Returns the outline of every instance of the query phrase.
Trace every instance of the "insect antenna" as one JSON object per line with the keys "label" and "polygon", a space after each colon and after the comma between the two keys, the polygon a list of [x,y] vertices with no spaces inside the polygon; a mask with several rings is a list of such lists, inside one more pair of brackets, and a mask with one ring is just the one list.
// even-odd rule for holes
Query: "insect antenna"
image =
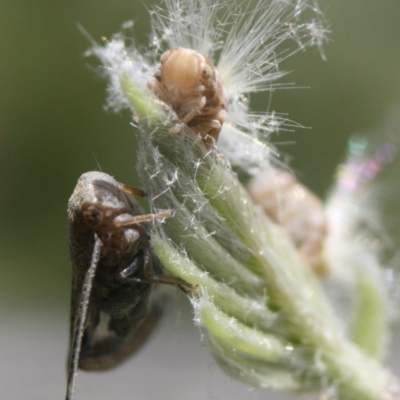
{"label": "insect antenna", "polygon": [[101,255],[102,243],[96,233],[94,233],[95,240],[90,267],[87,271],[84,279],[79,304],[82,312],[77,312],[75,317],[72,341],[71,346],[71,351],[68,362],[68,378],[66,400],[73,400],[78,365],[84,329],[84,326],[87,314],[91,292],[97,266]]}

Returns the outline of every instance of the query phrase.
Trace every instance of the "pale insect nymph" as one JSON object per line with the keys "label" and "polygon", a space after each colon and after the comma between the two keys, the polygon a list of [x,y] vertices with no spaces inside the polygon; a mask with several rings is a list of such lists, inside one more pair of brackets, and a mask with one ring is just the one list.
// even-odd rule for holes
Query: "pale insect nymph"
{"label": "pale insect nymph", "polygon": [[194,50],[183,48],[178,48],[167,51],[162,55],[160,68],[155,73],[153,78],[149,80],[148,85],[151,90],[155,92],[159,99],[171,106],[182,123],[187,124],[194,132],[199,134],[207,147],[212,147],[217,140],[223,124],[227,118],[228,102],[228,97],[221,78],[210,59]]}
{"label": "pale insect nymph", "polygon": [[302,257],[320,275],[324,275],[327,271],[322,255],[324,248],[324,242],[328,232],[328,228],[327,217],[321,200],[297,180],[295,176],[287,171],[279,170],[274,170],[261,173],[250,181],[248,188],[249,193],[255,203],[259,204],[272,221],[283,228]]}
{"label": "pale insect nymph", "polygon": [[136,350],[141,347],[155,327],[161,314],[164,294],[160,287],[153,284],[162,283],[177,286],[186,292],[194,287],[180,279],[164,274],[161,264],[151,250],[148,221],[170,217],[171,212],[167,211],[144,215],[134,201],[126,193],[144,195],[141,191],[116,182],[111,176],[100,172],[88,172],[81,176],[68,203],[68,223],[69,243],[72,272],[70,330],[70,346],[68,364],[68,379],[66,400],[73,400],[73,395],[77,369],[92,370],[104,370],[114,367],[123,361]]}

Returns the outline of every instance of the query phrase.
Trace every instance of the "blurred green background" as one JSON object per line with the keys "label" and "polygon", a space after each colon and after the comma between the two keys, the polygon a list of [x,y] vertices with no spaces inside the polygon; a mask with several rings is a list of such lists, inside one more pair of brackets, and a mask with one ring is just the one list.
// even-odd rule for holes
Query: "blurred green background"
{"label": "blurred green background", "polygon": [[[0,186],[0,259],[1,271],[0,288],[3,335],[19,331],[23,343],[30,342],[31,332],[24,321],[28,316],[33,325],[37,317],[57,316],[57,321],[65,321],[58,332],[65,332],[62,340],[67,340],[69,293],[69,265],[66,240],[66,207],[68,199],[81,173],[98,168],[129,184],[135,184],[135,157],[134,142],[129,113],[113,114],[104,111],[105,83],[91,70],[97,61],[82,56],[90,44],[77,27],[79,23],[98,41],[117,32],[124,21],[134,19],[137,42],[145,44],[150,30],[145,6],[140,0],[71,0],[67,1],[45,0],[0,0]],[[306,183],[322,197],[328,189],[336,167],[343,157],[348,136],[353,133],[370,130],[380,122],[391,107],[400,101],[400,0],[319,0],[331,29],[331,41],[325,49],[328,62],[323,61],[316,50],[301,52],[283,63],[281,68],[292,72],[281,80],[307,89],[280,90],[274,93],[269,109],[288,114],[289,118],[312,129],[302,129],[292,133],[282,133],[273,141],[288,143],[280,149],[290,156],[292,165]],[[51,329],[51,321],[37,325],[37,337]],[[0,371],[0,393],[4,388],[1,379],[7,379],[4,370],[8,365],[2,364]],[[258,106],[266,108],[269,98],[257,96]],[[27,354],[21,346],[16,346],[15,351],[22,361]],[[7,398],[19,398],[17,392],[10,391]],[[61,357],[58,367],[63,375],[64,361]],[[67,349],[61,348],[61,356]]]}

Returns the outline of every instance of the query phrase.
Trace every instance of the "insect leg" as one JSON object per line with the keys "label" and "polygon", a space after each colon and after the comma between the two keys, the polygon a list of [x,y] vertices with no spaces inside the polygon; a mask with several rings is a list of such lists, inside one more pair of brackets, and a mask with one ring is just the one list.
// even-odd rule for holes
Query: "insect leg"
{"label": "insect leg", "polygon": [[167,275],[164,275],[156,273],[152,264],[147,263],[144,268],[144,278],[139,278],[140,282],[147,283],[157,283],[166,284],[178,287],[183,293],[187,294],[191,292],[197,288],[197,286],[189,283],[180,278]]}
{"label": "insect leg", "polygon": [[140,197],[146,197],[147,195],[144,191],[122,183],[118,183],[118,184],[123,192],[134,195]]}
{"label": "insect leg", "polygon": [[180,278],[166,275],[153,275],[153,276],[149,278],[148,282],[151,283],[159,283],[171,285],[176,286],[185,294],[189,294],[197,288],[197,285],[191,284],[187,282]]}
{"label": "insect leg", "polygon": [[152,220],[167,218],[171,216],[171,211],[169,210],[165,210],[167,211],[163,211],[156,214],[149,214],[133,216],[129,219],[128,219],[121,221],[117,221],[115,222],[115,226],[119,228],[126,228],[133,227],[143,222],[154,221]]}
{"label": "insect leg", "polygon": [[203,97],[201,101],[199,106],[193,108],[186,114],[180,118],[181,122],[185,123],[189,123],[190,122],[196,117],[202,114],[200,109],[205,106],[204,105],[206,101],[204,97]]}
{"label": "insect leg", "polygon": [[[159,269],[155,269],[153,262],[145,262],[143,268],[143,277],[130,277],[131,273],[136,270],[137,266],[132,267],[124,265],[121,265],[118,272],[120,277],[126,282],[130,281],[133,282],[150,284],[157,283],[166,284],[176,286],[183,292],[187,294],[196,289],[198,286],[189,283],[180,278],[161,274]],[[144,221],[152,220],[158,218],[164,218],[170,215],[170,211],[155,214],[144,215],[147,219]],[[136,225],[138,222],[136,217],[131,217],[133,218],[126,221],[122,221],[118,226],[129,227],[133,225],[140,229],[141,227]],[[137,242],[135,246],[138,246]]]}

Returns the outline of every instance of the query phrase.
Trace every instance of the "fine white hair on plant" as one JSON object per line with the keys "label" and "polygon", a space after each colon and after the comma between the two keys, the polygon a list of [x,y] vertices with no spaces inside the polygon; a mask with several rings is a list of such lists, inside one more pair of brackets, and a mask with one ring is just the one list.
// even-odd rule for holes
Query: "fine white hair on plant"
{"label": "fine white hair on plant", "polygon": [[228,122],[249,133],[253,138],[265,140],[271,133],[292,128],[298,126],[277,112],[267,113],[268,103],[262,112],[249,112],[249,94],[260,91],[271,91],[287,85],[275,82],[285,74],[279,67],[279,63],[296,52],[310,46],[317,46],[322,53],[328,30],[325,26],[323,16],[316,2],[305,0],[281,0],[267,1],[257,0],[246,2],[229,1],[218,3],[208,0],[164,0],[162,4],[149,10],[152,29],[149,48],[145,51],[138,51],[139,46],[131,39],[127,39],[122,32],[114,36],[103,46],[94,45],[91,51],[102,60],[110,85],[108,91],[108,107],[117,111],[128,106],[120,88],[119,79],[123,73],[139,86],[143,87],[158,67],[160,55],[165,51],[181,47],[194,50],[210,58],[222,79],[229,101]]}
{"label": "fine white hair on plant", "polygon": [[[323,23],[323,16],[316,3],[305,1],[278,0],[270,2],[260,1],[216,3],[210,0],[164,0],[165,8],[159,6],[151,12],[153,29],[152,42],[158,50],[181,47],[191,48],[211,58],[218,70],[231,97],[237,97],[253,92],[271,89],[271,82],[284,75],[279,71],[278,63],[292,54],[297,50],[280,48],[280,44],[290,38],[302,49],[311,45],[317,45],[322,51],[327,31]],[[311,13],[313,17],[308,23],[302,20],[304,14]]]}
{"label": "fine white hair on plant", "polygon": [[[153,29],[152,42],[157,50],[181,47],[192,48],[209,57],[214,63],[224,83],[229,99],[229,108],[228,121],[259,135],[265,137],[281,128],[290,122],[276,114],[261,113],[253,115],[248,113],[249,94],[266,90],[270,91],[286,86],[274,82],[285,74],[279,67],[279,63],[296,52],[309,46],[317,46],[323,55],[323,47],[328,31],[325,26],[323,16],[315,2],[286,0],[270,1],[229,2],[217,3],[210,0],[194,0],[182,1],[164,0],[165,8],[159,6],[151,13]],[[262,128],[256,131],[250,128],[255,124]],[[288,43],[282,47],[282,43],[292,41],[292,46]],[[311,17],[309,21],[303,20]]]}

